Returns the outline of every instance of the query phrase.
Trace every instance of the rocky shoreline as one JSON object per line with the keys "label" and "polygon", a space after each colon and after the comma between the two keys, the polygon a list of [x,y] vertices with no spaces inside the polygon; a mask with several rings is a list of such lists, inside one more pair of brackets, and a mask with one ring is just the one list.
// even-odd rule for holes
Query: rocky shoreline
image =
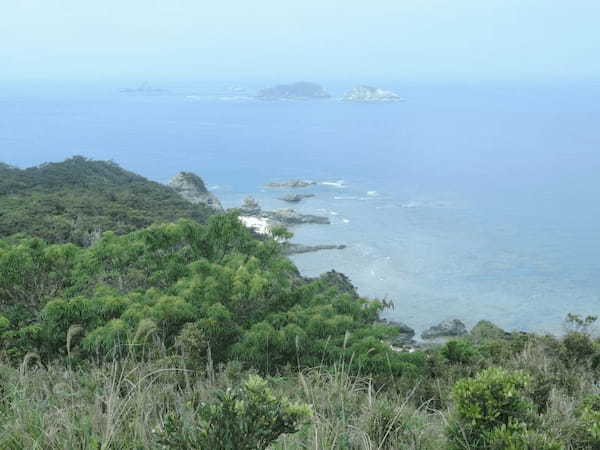
{"label": "rocky shoreline", "polygon": [[[421,333],[421,341],[414,340],[416,334],[415,330],[403,322],[395,320],[382,319],[378,322],[393,328],[397,333],[395,336],[385,341],[394,351],[401,352],[413,352],[420,349],[426,349],[443,345],[454,339],[466,339],[478,343],[495,339],[505,339],[509,338],[513,335],[489,321],[485,320],[481,320],[469,331],[464,323],[458,319],[449,319],[432,326]],[[527,334],[522,332],[519,334]]]}
{"label": "rocky shoreline", "polygon": [[[289,208],[278,209],[273,211],[263,210],[257,201],[252,196],[247,196],[238,211],[240,219],[244,225],[260,235],[270,235],[273,228],[279,226],[285,226],[290,227],[307,224],[329,225],[331,223],[329,217],[309,214],[303,214]],[[225,211],[218,198],[207,189],[205,183],[198,175],[188,172],[179,172],[167,185],[183,198],[193,204],[203,204],[217,212]],[[347,246],[340,244],[306,245],[295,243],[285,243],[284,253],[288,255],[328,250],[342,250]],[[314,181],[295,180],[271,183],[267,186],[276,187],[304,187],[316,184]],[[306,198],[314,197],[314,194],[290,194],[280,200],[296,203]]]}
{"label": "rocky shoreline", "polygon": [[[415,340],[416,331],[404,322],[395,320],[381,319],[379,322],[395,330],[397,334],[385,342],[394,350],[400,352],[415,350],[443,344],[454,338],[467,338],[477,340],[491,337],[502,338],[511,335],[489,321],[479,321],[469,332],[463,322],[456,318],[443,321],[424,330],[420,335],[420,341]],[[259,235],[270,235],[273,228],[282,225],[291,227],[306,224],[330,224],[329,217],[300,213],[292,209],[280,209],[266,212],[253,197],[247,196],[240,207],[235,209],[239,214],[240,221]],[[203,204],[218,212],[225,211],[218,198],[207,189],[203,181],[198,175],[187,172],[179,172],[171,181],[168,186],[192,204]],[[328,250],[343,250],[347,246],[343,244],[306,245],[298,243],[282,242],[282,251],[286,256]],[[358,296],[356,289],[345,275],[331,270],[322,276],[335,279],[335,283],[353,295]],[[303,180],[290,180],[288,181],[269,183],[268,187],[306,187],[316,184],[316,182]],[[305,198],[314,197],[314,194],[291,194],[278,199],[289,202],[299,202]]]}
{"label": "rocky shoreline", "polygon": [[320,224],[327,225],[331,223],[328,217],[308,214],[303,214],[291,209],[287,208],[270,211],[262,210],[257,201],[252,196],[247,196],[240,208],[238,208],[241,214],[245,216],[252,216],[263,219],[269,220],[274,226],[278,225],[291,226],[305,224]]}

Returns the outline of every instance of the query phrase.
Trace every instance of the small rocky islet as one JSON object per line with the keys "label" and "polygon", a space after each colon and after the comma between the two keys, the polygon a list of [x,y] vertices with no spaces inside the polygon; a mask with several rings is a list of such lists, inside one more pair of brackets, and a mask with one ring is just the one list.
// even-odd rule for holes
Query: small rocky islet
{"label": "small rocky islet", "polygon": [[283,181],[276,181],[268,183],[265,187],[272,188],[303,188],[316,185],[317,184],[315,181],[296,179],[291,180]]}
{"label": "small rocky islet", "polygon": [[289,203],[298,203],[307,198],[310,198],[315,197],[315,194],[289,194],[283,197],[279,197],[278,199]]}
{"label": "small rocky islet", "polygon": [[394,102],[403,101],[402,97],[396,93],[392,91],[374,87],[363,85],[358,85],[344,94],[341,101],[348,102],[370,103],[387,102]]}
{"label": "small rocky islet", "polygon": [[302,81],[290,84],[283,84],[263,89],[258,92],[256,98],[260,100],[274,101],[275,100],[303,100],[326,99],[330,98],[331,96],[323,87],[316,83]]}
{"label": "small rocky islet", "polygon": [[[332,97],[326,89],[317,83],[302,81],[294,83],[279,85],[262,89],[256,94],[256,99],[270,101],[316,100],[330,99]],[[339,100],[343,102],[358,103],[387,103],[405,101],[402,97],[394,91],[366,85],[358,85],[345,92]]]}

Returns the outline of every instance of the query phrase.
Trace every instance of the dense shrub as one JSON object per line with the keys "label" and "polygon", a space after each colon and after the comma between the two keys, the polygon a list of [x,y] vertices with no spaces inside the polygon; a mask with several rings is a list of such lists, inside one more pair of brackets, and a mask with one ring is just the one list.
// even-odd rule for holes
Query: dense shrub
{"label": "dense shrub", "polygon": [[488,450],[562,450],[562,445],[558,442],[549,437],[544,434],[529,430],[523,423],[517,423],[509,426],[505,425],[495,428],[485,436],[486,443],[484,448]]}
{"label": "dense shrub", "polygon": [[[304,367],[346,359],[366,373],[399,373],[414,369],[418,357],[395,354],[384,342],[393,332],[392,328],[375,322],[384,303],[359,297],[345,277],[333,273],[314,280],[303,279],[289,260],[281,255],[279,244],[272,240],[257,240],[231,213],[211,216],[206,225],[183,220],[173,224],[154,226],[122,236],[107,231],[93,247],[83,248],[71,244],[49,245],[38,239],[14,240],[0,244],[0,274],[6,274],[0,282],[0,312],[8,322],[2,331],[2,345],[7,355],[17,360],[33,350],[45,361],[69,355],[72,364],[91,358],[121,358],[126,355],[146,357],[163,352],[187,354],[191,367],[202,368],[209,357],[215,366],[234,357],[266,373],[275,372],[288,365]],[[78,326],[78,336],[67,345],[69,330]],[[152,352],[147,346],[155,341],[161,344],[161,352]]]}
{"label": "dense shrub", "polygon": [[162,443],[168,448],[179,450],[211,449],[230,450],[264,450],[283,434],[289,434],[297,432],[299,428],[312,414],[309,405],[290,402],[287,398],[275,396],[267,386],[267,381],[257,376],[251,376],[238,388],[216,393],[216,401],[201,405],[198,410],[198,424],[190,426],[176,416],[169,416],[164,428]]}
{"label": "dense shrub", "polygon": [[600,394],[596,394],[585,397],[577,411],[578,420],[574,443],[577,448],[596,450],[600,449]]}
{"label": "dense shrub", "polygon": [[469,341],[457,339],[458,340],[452,340],[448,342],[442,347],[441,352],[449,363],[458,364],[466,364],[473,363],[478,355],[477,349]]}
{"label": "dense shrub", "polygon": [[491,368],[483,371],[474,378],[470,379],[463,379],[457,382],[453,390],[453,399],[455,403],[454,415],[448,429],[449,437],[455,448],[489,448],[490,442],[499,440],[501,436],[511,436],[522,433],[523,429],[533,420],[534,406],[527,396],[527,389],[530,379],[525,373],[519,371],[511,372],[498,368]]}

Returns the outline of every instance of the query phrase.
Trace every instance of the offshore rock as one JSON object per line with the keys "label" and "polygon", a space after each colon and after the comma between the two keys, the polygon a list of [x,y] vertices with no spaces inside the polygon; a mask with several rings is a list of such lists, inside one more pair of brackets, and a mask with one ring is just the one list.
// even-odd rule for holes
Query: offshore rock
{"label": "offshore rock", "polygon": [[319,224],[330,224],[330,221],[328,217],[302,214],[292,209],[281,209],[273,211],[264,211],[260,213],[261,217],[270,219],[283,225]]}
{"label": "offshore rock", "polygon": [[257,201],[252,197],[249,196],[244,199],[243,205],[239,208],[240,216],[248,217],[253,217],[262,221],[266,220],[271,226],[275,226],[280,225],[289,226],[305,224],[331,224],[328,217],[305,214],[302,214],[292,209],[281,209],[273,211],[263,211]]}
{"label": "offshore rock", "polygon": [[423,332],[421,335],[422,338],[428,340],[430,339],[445,338],[462,336],[468,333],[467,332],[466,327],[464,323],[457,319],[453,319],[451,320],[446,320],[435,326],[433,326]]}
{"label": "offshore rock", "polygon": [[302,188],[310,186],[316,185],[316,182],[312,181],[302,180],[296,179],[298,180],[292,180],[280,182],[272,182],[267,184],[266,186],[272,188],[288,187],[291,188]]}
{"label": "offshore rock", "polygon": [[224,210],[220,202],[216,196],[208,191],[202,179],[196,174],[189,172],[180,172],[170,181],[169,186],[182,197],[186,200],[194,204],[203,204],[212,209],[218,212],[223,212]]}
{"label": "offshore rock", "polygon": [[296,83],[284,85],[276,85],[278,86],[263,89],[258,92],[257,98],[261,100],[299,100],[322,99],[331,98],[330,94],[321,86],[315,83],[307,82],[296,82]]}
{"label": "offshore rock", "polygon": [[306,198],[316,197],[315,196],[314,194],[290,194],[283,197],[280,197],[279,200],[285,201],[291,203],[297,203],[301,201]]}
{"label": "offshore rock", "polygon": [[286,255],[299,254],[319,251],[324,250],[344,250],[347,246],[345,245],[334,245],[336,244],[328,245],[313,245],[315,246],[292,243],[286,243],[283,247],[283,254]]}
{"label": "offshore rock", "polygon": [[348,102],[393,102],[402,101],[402,98],[397,94],[391,91],[363,85],[354,87],[343,96],[342,100]]}
{"label": "offshore rock", "polygon": [[397,335],[389,341],[389,344],[395,347],[401,347],[414,344],[415,330],[403,322],[392,320],[383,319],[379,322],[393,328]]}

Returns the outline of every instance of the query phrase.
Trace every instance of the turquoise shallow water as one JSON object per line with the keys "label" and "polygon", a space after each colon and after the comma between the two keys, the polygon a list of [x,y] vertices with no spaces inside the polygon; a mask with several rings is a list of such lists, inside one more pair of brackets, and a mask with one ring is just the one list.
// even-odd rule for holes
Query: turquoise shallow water
{"label": "turquoise shallow water", "polygon": [[420,329],[451,316],[461,318],[469,325],[484,317],[510,328],[559,331],[566,313],[596,314],[600,312],[600,236],[599,173],[600,165],[600,89],[592,85],[535,87],[512,85],[484,86],[422,86],[390,84],[408,100],[394,105],[351,105],[334,102],[266,103],[224,97],[220,86],[170,86],[169,94],[150,96],[121,94],[115,87],[0,87],[0,160],[23,167],[79,154],[100,159],[112,159],[127,168],[162,182],[182,169],[200,173],[228,207],[237,205],[246,194],[255,195],[266,208],[286,206],[275,198],[285,191],[262,188],[267,181],[297,177],[344,183],[305,189],[318,195],[297,207],[304,212],[329,215],[332,225],[295,228],[295,240],[304,243],[348,243],[347,250],[300,255],[293,258],[304,273],[311,276],[332,268],[347,273],[362,294],[390,299],[397,306],[387,313]]}

